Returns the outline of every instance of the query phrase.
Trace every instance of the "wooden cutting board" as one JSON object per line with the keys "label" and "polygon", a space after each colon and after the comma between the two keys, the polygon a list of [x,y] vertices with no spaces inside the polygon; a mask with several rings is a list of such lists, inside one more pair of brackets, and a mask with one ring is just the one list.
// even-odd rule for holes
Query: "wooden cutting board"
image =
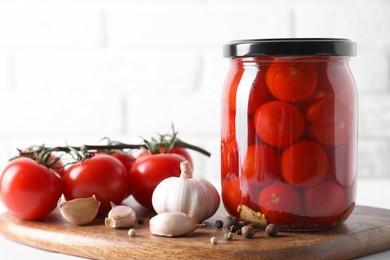
{"label": "wooden cutting board", "polygon": [[[109,229],[103,225],[103,220],[99,219],[86,226],[74,226],[65,222],[56,210],[43,220],[39,221],[26,221],[20,220],[7,213],[0,214],[0,233],[10,239],[26,245],[57,252],[89,258],[102,259],[191,259],[195,258],[208,259],[276,259],[341,259],[357,257],[373,253],[390,248],[390,210],[361,206],[357,206],[352,214],[345,224],[336,229],[318,232],[304,233],[282,233],[276,238],[267,237],[263,231],[257,232],[253,239],[247,239],[235,234],[232,241],[225,241],[224,236],[224,231],[215,229],[214,225],[215,219],[222,219],[226,214],[221,207],[213,218],[206,222],[206,226],[184,237],[170,238],[154,236],[149,233],[148,220],[154,213],[144,209],[133,201],[129,201],[130,205],[135,209],[139,217],[145,220],[144,224],[135,226],[138,234],[134,237],[128,237],[127,229],[119,230]],[[214,236],[218,239],[217,245],[212,245],[209,239]]]}

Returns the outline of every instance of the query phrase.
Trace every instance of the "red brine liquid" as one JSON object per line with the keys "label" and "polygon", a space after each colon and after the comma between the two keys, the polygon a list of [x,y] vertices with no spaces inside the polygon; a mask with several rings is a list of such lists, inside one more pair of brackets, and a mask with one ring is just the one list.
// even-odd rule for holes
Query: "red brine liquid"
{"label": "red brine liquid", "polygon": [[352,212],[355,202],[357,171],[357,95],[355,83],[348,66],[349,56],[264,56],[260,57],[235,57],[231,59],[231,66],[224,87],[222,98],[221,165],[222,198],[224,205],[229,214],[242,217],[242,208],[266,222],[279,225],[281,229],[301,231],[320,230],[337,226],[344,222]]}

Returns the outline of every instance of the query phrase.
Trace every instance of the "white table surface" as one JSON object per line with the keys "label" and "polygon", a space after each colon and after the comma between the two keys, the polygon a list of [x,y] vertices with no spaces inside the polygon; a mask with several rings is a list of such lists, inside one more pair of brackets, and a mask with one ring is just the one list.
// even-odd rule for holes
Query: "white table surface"
{"label": "white table surface", "polygon": [[[371,180],[363,179],[358,181],[357,204],[360,205],[370,206],[388,209],[390,210],[390,179],[373,179]],[[47,251],[19,244],[7,239],[0,235],[0,259],[4,260],[13,259],[27,259],[31,260],[36,259],[42,260],[43,259],[80,259],[82,258]],[[390,250],[389,250],[360,258],[361,259],[390,259]],[[0,214],[6,210],[0,202]]]}

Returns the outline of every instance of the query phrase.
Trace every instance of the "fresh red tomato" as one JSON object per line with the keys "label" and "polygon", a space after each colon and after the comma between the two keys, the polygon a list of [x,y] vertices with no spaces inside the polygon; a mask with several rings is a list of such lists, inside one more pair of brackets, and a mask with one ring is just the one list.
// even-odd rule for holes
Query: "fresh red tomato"
{"label": "fresh red tomato", "polygon": [[[58,173],[60,176],[62,178],[64,174],[65,170],[64,164],[62,160],[60,159],[54,163],[51,167],[51,169]],[[48,163],[49,163],[56,159],[57,157],[56,155],[52,154],[51,153]]]}
{"label": "fresh red tomato", "polygon": [[222,200],[225,208],[228,213],[234,216],[239,217],[237,209],[238,207],[241,203],[242,199],[242,195],[240,186],[240,182],[237,176],[233,174],[229,174],[226,178],[223,179],[222,186]]}
{"label": "fresh red tomato", "polygon": [[117,204],[121,203],[128,193],[128,176],[125,168],[119,160],[109,155],[102,155],[89,158],[74,164],[66,170],[63,179],[64,195],[67,200],[89,197],[93,195],[101,202],[99,213],[107,213],[112,208],[110,202]]}
{"label": "fresh red tomato", "polygon": [[281,171],[284,178],[287,182],[300,187],[309,187],[314,186],[321,182],[326,175],[328,168],[328,159],[325,150],[317,143],[313,141],[304,140],[296,143],[286,148],[283,152],[281,158]]}
{"label": "fresh red tomato", "polygon": [[261,106],[255,113],[254,122],[255,128],[258,134],[266,143],[280,147],[289,145],[299,138],[304,130],[305,122],[301,113],[293,105],[278,101],[272,101]]}
{"label": "fresh red tomato", "polygon": [[297,190],[290,185],[282,183],[274,183],[264,188],[260,193],[258,200],[260,212],[264,214],[267,219],[269,223],[273,223],[279,225],[288,225],[296,216],[300,212],[301,208],[301,199],[299,194]]}
{"label": "fresh red tomato", "polygon": [[352,134],[353,113],[348,104],[341,99],[331,96],[327,96],[313,103],[306,111],[306,117],[308,124],[308,131],[319,141],[323,144],[329,146],[335,146],[345,142]]}
{"label": "fresh red tomato", "polygon": [[3,171],[0,177],[0,196],[2,201],[5,206],[11,213],[19,218],[32,220],[39,219],[46,216],[55,208],[62,193],[61,180],[57,173],[50,169],[29,158],[19,158],[10,162]]}
{"label": "fresh red tomato", "polygon": [[244,156],[242,166],[242,174],[248,181],[257,185],[263,186],[268,184],[273,181],[279,179],[280,161],[278,153],[275,149],[268,145],[253,145],[249,146]]}
{"label": "fresh red tomato", "polygon": [[[128,175],[130,174],[131,167],[135,161],[136,159],[131,153],[120,151],[113,151],[108,153],[102,152],[95,153],[95,156],[104,155],[109,155],[117,159],[122,162],[122,163],[126,169]],[[131,185],[131,180],[129,183],[129,187],[128,192],[126,196],[127,198],[131,193],[131,189],[130,191]],[[130,180],[129,177],[128,178],[128,180]]]}
{"label": "fresh red tomato", "polygon": [[[58,173],[61,178],[64,175],[65,169],[63,161],[60,159],[59,159],[51,166],[49,167],[53,170]],[[59,155],[54,153],[50,153],[49,160],[48,158],[47,164],[51,164],[55,159],[59,158]],[[36,157],[28,157],[26,158],[30,158],[34,160],[38,160],[37,159]]]}
{"label": "fresh red tomato", "polygon": [[181,172],[180,167],[180,163],[187,160],[184,157],[177,154],[171,154],[159,153],[161,154],[146,155],[139,158],[134,163],[130,172],[130,180],[133,184],[131,190],[132,190],[132,194],[138,203],[147,208],[153,209],[152,202],[152,195],[154,190],[159,183],[163,180],[169,177],[179,177]]}
{"label": "fresh red tomato", "polygon": [[[185,158],[189,163],[191,167],[192,170],[193,168],[193,162],[192,157],[187,150],[187,149],[179,147],[175,147],[171,149],[170,149],[168,153],[169,154],[176,154],[181,156]],[[135,158],[139,158],[144,156],[147,155],[151,155],[151,153],[149,150],[145,150],[141,149],[140,150],[139,149],[135,155]],[[165,148],[163,147],[160,148],[160,153],[165,153]]]}
{"label": "fresh red tomato", "polygon": [[[188,151],[184,148],[177,147],[173,147],[168,153],[172,154],[176,154],[181,156],[185,158],[189,163],[191,167],[191,169],[195,169],[193,168],[194,166],[193,161],[191,156]],[[162,147],[161,152],[163,152],[166,150],[163,148]]]}
{"label": "fresh red tomato", "polygon": [[303,194],[303,198],[306,215],[309,217],[334,217],[336,220],[342,212],[346,209],[345,198],[343,190],[340,186],[332,182],[326,181],[322,181],[319,185],[312,187],[304,189]]}
{"label": "fresh red tomato", "polygon": [[138,149],[140,150],[137,150],[134,154],[135,159],[137,160],[137,159],[147,155],[151,155],[152,153],[148,150],[142,149]]}
{"label": "fresh red tomato", "polygon": [[266,76],[266,80],[268,87],[270,91],[274,96],[280,100],[288,102],[295,102],[302,101],[306,99],[312,95],[316,88],[317,82],[317,74],[316,70],[314,66],[309,64],[283,63],[275,63],[268,68]]}
{"label": "fresh red tomato", "polygon": [[119,151],[115,151],[107,154],[116,158],[120,161],[122,162],[122,163],[125,167],[127,171],[130,171],[130,169],[132,165],[135,161],[136,160],[134,156],[130,153]]}

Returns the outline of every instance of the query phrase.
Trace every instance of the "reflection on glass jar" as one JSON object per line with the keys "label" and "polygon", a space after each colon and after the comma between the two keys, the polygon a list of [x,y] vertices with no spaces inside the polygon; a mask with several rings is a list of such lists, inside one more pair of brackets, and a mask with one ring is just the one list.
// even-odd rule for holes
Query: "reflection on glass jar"
{"label": "reflection on glass jar", "polygon": [[337,226],[344,222],[352,212],[355,204],[357,165],[357,91],[348,63],[351,56],[356,56],[356,44],[346,39],[271,39],[269,40],[247,40],[232,42],[224,46],[224,56],[230,58],[231,66],[226,79],[222,95],[221,166],[222,199],[228,213],[259,225],[275,223],[285,230],[320,230]]}

